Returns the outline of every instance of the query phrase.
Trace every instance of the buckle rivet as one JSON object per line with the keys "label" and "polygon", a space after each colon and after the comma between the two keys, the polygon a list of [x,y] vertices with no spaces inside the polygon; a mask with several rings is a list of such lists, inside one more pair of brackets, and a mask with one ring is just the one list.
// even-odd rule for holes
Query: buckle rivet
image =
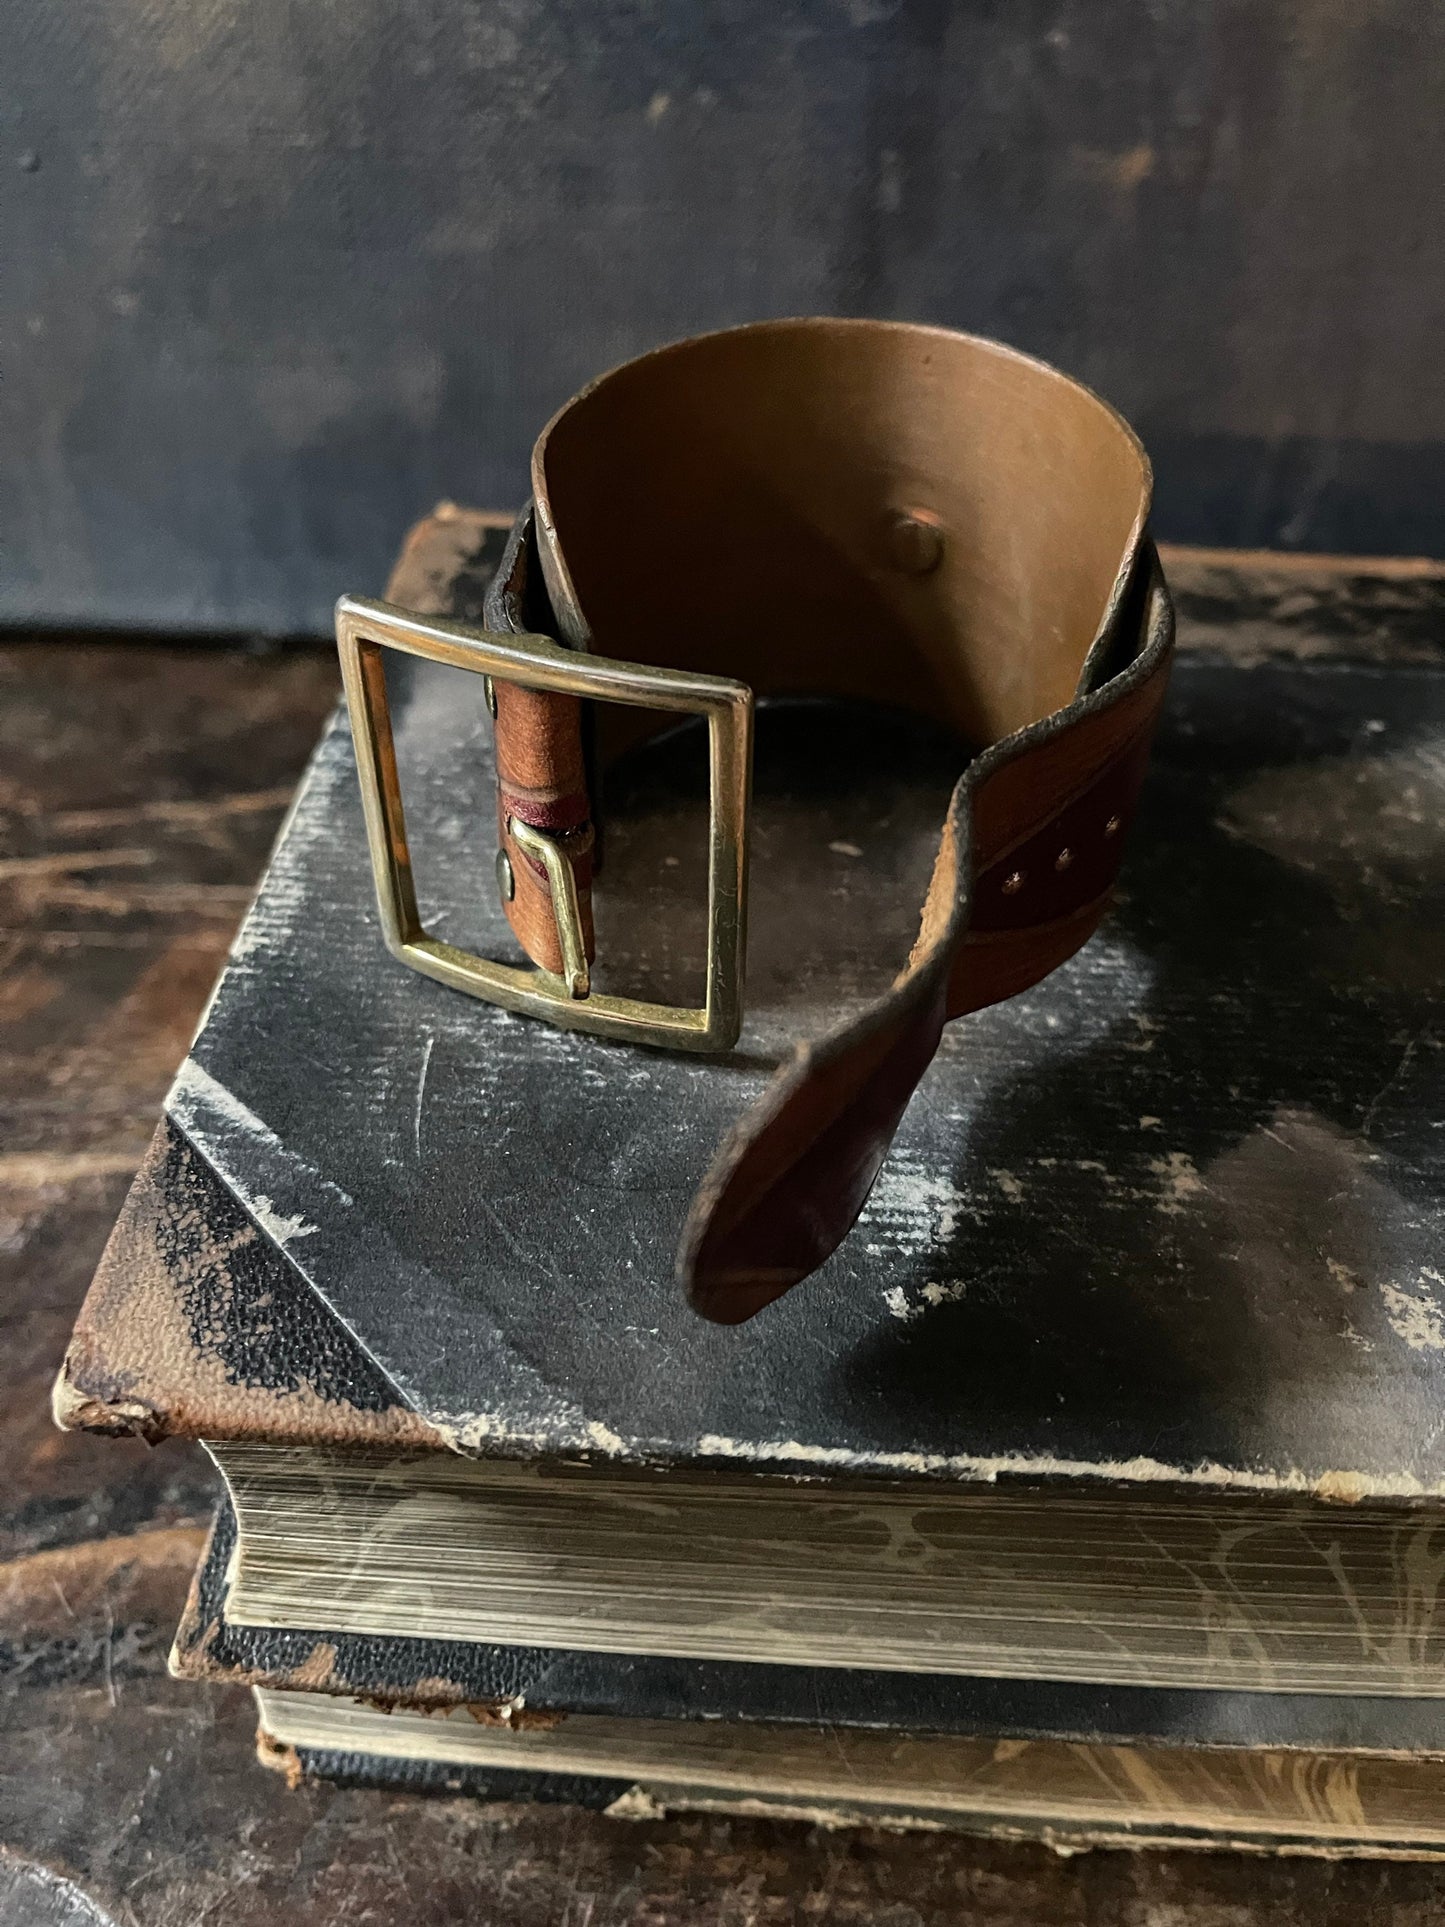
{"label": "buckle rivet", "polygon": [[896,512],[885,531],[888,559],[893,568],[904,575],[922,577],[933,573],[942,561],[944,549],[944,533],[939,518],[932,510],[912,508]]}
{"label": "buckle rivet", "polygon": [[505,850],[498,849],[495,866],[498,893],[503,903],[513,901],[515,894],[515,876],[511,862]]}

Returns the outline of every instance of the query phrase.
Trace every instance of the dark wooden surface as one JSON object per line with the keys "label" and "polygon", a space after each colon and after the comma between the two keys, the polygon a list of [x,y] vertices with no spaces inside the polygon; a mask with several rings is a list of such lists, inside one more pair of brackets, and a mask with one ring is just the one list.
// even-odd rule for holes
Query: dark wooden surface
{"label": "dark wooden surface", "polygon": [[240,1923],[487,1922],[502,1927],[774,1927],[775,1923],[988,1924],[992,1927],[1242,1927],[1242,1923],[1420,1927],[1445,1915],[1445,1871],[1409,1865],[1098,1852],[1064,1860],[1039,1847],[941,1837],[825,1833],[796,1824],[714,1819],[628,1823],[563,1808],[511,1808],[361,1791],[291,1790],[254,1760],[249,1696],[170,1683],[163,1658],[201,1540],[212,1484],[199,1451],[55,1434],[47,1394],[76,1307],[335,682],[328,657],[304,653],[266,660],[220,651],[20,643],[0,651],[0,1262],[3,1266],[0,1427],[0,1927],[107,1920],[147,1927]]}

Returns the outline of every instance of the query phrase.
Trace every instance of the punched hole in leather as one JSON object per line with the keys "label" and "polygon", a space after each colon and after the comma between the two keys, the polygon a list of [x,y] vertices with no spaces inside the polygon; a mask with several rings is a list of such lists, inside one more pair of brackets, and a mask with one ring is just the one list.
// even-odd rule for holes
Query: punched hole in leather
{"label": "punched hole in leather", "polygon": [[[824,697],[912,713],[980,751],[960,750],[915,940],[889,984],[797,1049],[718,1151],[681,1230],[678,1274],[696,1310],[722,1324],[744,1321],[817,1269],[854,1224],[947,1020],[1024,990],[1071,956],[1097,927],[1115,880],[1165,686],[1173,638],[1169,600],[1146,529],[1151,472],[1124,421],[1080,384],[992,342],[908,324],[812,320],[759,324],[678,344],[622,366],[581,392],[545,428],[532,457],[533,494],[487,600],[489,629],[545,636],[600,657],[735,678],[761,697]],[[516,819],[555,838],[573,868],[589,954],[598,952],[592,903],[608,763],[659,726],[644,709],[593,705],[589,738],[577,697],[498,686],[498,832],[518,879],[506,914],[522,947],[544,971],[560,967],[557,926],[545,875],[507,837]],[[866,725],[852,758],[869,757]]]}

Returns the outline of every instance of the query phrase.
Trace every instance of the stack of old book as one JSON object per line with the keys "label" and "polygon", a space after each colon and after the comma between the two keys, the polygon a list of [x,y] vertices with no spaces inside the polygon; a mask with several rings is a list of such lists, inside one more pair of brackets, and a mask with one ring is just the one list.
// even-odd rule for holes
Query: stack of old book
{"label": "stack of old book", "polygon": [[[750,1025],[733,1057],[710,1064],[557,1032],[463,998],[392,963],[379,938],[346,723],[326,734],[90,1295],[56,1394],[63,1423],[207,1441],[229,1492],[174,1649],[179,1674],[256,1686],[264,1755],[299,1773],[593,1801],[625,1814],[714,1807],[1087,1840],[1198,1840],[1402,1854],[1445,1850],[1445,1284],[1435,1002],[1445,935],[1439,832],[1445,685],[1430,663],[1279,659],[1254,624],[1250,662],[1185,650],[1116,912],[1094,944],[1034,992],[951,1027],[858,1228],[822,1273],[745,1327],[700,1322],[671,1282],[672,1249],[686,1202],[717,1141],[802,1025],[827,1026],[898,967],[953,767],[911,724],[855,783],[846,714],[780,710],[760,727]],[[491,890],[489,732],[472,682],[418,663],[392,691],[413,848],[432,926],[484,953],[512,954]],[[614,786],[601,949],[629,990],[684,997],[699,963],[706,796],[686,734]],[[471,612],[496,540],[481,518],[448,510],[414,536],[390,595],[415,607]]]}

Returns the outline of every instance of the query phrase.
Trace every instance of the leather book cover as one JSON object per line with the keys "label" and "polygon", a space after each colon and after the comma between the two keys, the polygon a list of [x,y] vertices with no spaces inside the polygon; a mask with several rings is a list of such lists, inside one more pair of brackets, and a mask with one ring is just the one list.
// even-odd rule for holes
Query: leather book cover
{"label": "leather book cover", "polygon": [[[1131,1493],[1305,1493],[1329,1502],[1434,1502],[1445,1490],[1445,1294],[1437,1009],[1445,904],[1439,881],[1445,689],[1428,663],[1191,647],[1182,651],[1115,911],[1085,951],[1031,992],[949,1026],[856,1229],[820,1273],[746,1326],[718,1329],[690,1312],[673,1282],[673,1250],[689,1198],[724,1134],[798,1035],[817,1035],[891,977],[911,945],[922,879],[958,756],[911,722],[787,705],[759,716],[748,1020],[739,1048],[717,1061],[611,1043],[509,1015],[416,975],[386,954],[377,925],[349,732],[339,716],[323,739],[80,1319],[56,1396],[61,1422],[142,1434],[375,1444],[520,1458],[965,1484],[1006,1479]],[[425,916],[451,942],[516,960],[495,893],[491,734],[479,677],[399,662],[392,691],[397,747]],[[696,994],[708,819],[700,740],[683,732],[612,782],[598,955],[617,988],[662,999]],[[501,539],[496,520],[450,509],[415,532],[389,591],[394,601],[474,616]]]}
{"label": "leather book cover", "polygon": [[436,1712],[463,1705],[479,1722],[511,1726],[548,1725],[575,1713],[646,1719],[712,1719],[782,1725],[881,1728],[1016,1740],[1051,1740],[1092,1744],[1159,1744],[1425,1756],[1442,1752],[1438,1701],[1385,1696],[1185,1690],[689,1659],[652,1654],[633,1655],[237,1625],[226,1617],[227,1571],[235,1541],[234,1515],[223,1501],[175,1637],[170,1670],[190,1680],[352,1696],[379,1707]]}
{"label": "leather book cover", "polygon": [[[1438,1826],[1439,1792],[1428,1769],[1392,1762],[1384,1768],[1389,1779],[1369,1816],[1360,1811],[1350,1764],[1329,1755],[1301,1757],[1296,1775],[1265,1778],[1279,1756],[1263,1756],[1256,1785],[1245,1775],[1245,1798],[1236,1804],[1209,1794],[1195,1805],[1172,1804],[1148,1751],[1076,1749],[1075,1768],[1092,1768],[1097,1777],[1093,1800],[1050,1802],[1048,1785],[1000,1810],[907,1806],[870,1800],[867,1785],[827,1798],[660,1784],[632,1779],[409,1759],[279,1744],[262,1727],[257,1736],[258,1758],[294,1785],[310,1781],[498,1802],[541,1801],[600,1809],[614,1819],[649,1821],[675,1813],[732,1813],[803,1821],[826,1828],[869,1827],[908,1831],[952,1830],[1001,1839],[1038,1841],[1065,1855],[1095,1848],[1191,1847],[1288,1856],[1429,1860],[1445,1859],[1445,1836]],[[1398,1790],[1409,1803],[1409,1822],[1394,1809]]]}
{"label": "leather book cover", "polygon": [[[567,1775],[495,1767],[463,1766],[448,1762],[385,1758],[359,1753],[283,1746],[258,1729],[257,1754],[263,1764],[283,1774],[293,1787],[316,1779],[347,1788],[366,1788],[449,1797],[460,1795],[488,1802],[541,1802],[603,1810],[614,1809],[631,1792],[631,1782],[577,1774]],[[637,1817],[659,1817],[654,1811]]]}
{"label": "leather book cover", "polygon": [[491,1798],[560,1798],[600,1805],[615,1818],[652,1819],[674,1811],[766,1813],[824,1824],[960,1830],[1043,1840],[1056,1846],[1192,1844],[1344,1856],[1439,1858],[1445,1851],[1441,1819],[1442,1761],[1261,1749],[1207,1751],[1171,1743],[1139,1746],[847,1731],[817,1723],[803,1729],[759,1728],[739,1724],[577,1719],[523,1732],[498,1732],[461,1713],[428,1718],[295,1693],[257,1691],[259,1757],[296,1780],[310,1775]]}

